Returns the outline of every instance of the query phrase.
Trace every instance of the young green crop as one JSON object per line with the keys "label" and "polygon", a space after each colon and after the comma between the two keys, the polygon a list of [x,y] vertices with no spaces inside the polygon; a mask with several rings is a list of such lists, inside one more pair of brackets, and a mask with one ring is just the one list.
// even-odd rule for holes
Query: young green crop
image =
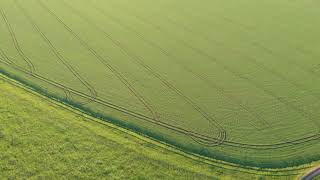
{"label": "young green crop", "polygon": [[186,151],[243,165],[277,168],[303,164],[319,159],[320,137],[320,94],[319,52],[320,40],[318,35],[320,25],[312,22],[320,15],[315,1],[281,1],[271,0],[264,2],[250,0],[240,1],[206,0],[199,2],[195,1],[167,0],[157,2],[120,0],[60,0],[0,1],[0,66],[1,70],[51,97],[72,105],[85,111],[89,114],[176,146]]}
{"label": "young green crop", "polygon": [[316,163],[293,168],[268,170],[269,169],[244,168],[234,164],[209,160],[189,154],[118,127],[86,115],[79,111],[40,95],[32,90],[17,82],[0,75],[0,121],[0,169],[2,178],[27,179],[57,178],[76,179],[82,178],[89,179],[105,178],[118,179],[227,179],[233,178],[250,179],[266,178],[279,179],[294,178],[308,171]]}

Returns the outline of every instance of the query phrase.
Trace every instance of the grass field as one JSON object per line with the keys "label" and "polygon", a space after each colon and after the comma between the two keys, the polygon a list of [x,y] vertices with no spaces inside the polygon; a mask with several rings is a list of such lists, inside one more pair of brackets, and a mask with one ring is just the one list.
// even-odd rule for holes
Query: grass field
{"label": "grass field", "polygon": [[295,179],[310,170],[316,163],[293,168],[269,170],[262,170],[242,167],[238,165],[224,163],[217,161],[211,161],[189,154],[184,153],[176,149],[108,123],[104,123],[97,119],[92,118],[78,111],[35,93],[24,86],[1,75],[0,76],[0,100],[0,177],[8,179],[54,179],[58,178],[71,179],[99,179],[107,177],[111,179],[234,179]]}
{"label": "grass field", "polygon": [[320,24],[313,21],[320,16],[319,2],[308,0],[302,1],[274,0],[262,1],[246,0],[239,1],[233,0],[174,1],[120,0],[1,0],[0,5],[0,67],[2,72],[33,87],[38,91],[75,106],[94,116],[181,148],[186,151],[196,153],[208,157],[248,166],[279,168],[303,164],[320,159],[320,100],[320,71],[319,60],[320,54]]}

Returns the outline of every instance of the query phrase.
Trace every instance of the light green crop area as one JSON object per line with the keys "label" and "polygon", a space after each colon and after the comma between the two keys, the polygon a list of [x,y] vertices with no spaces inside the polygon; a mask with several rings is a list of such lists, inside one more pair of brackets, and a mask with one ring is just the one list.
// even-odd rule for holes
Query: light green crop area
{"label": "light green crop area", "polygon": [[217,179],[292,179],[298,177],[316,164],[310,164],[299,167],[285,169],[265,170],[246,168],[231,164],[206,160],[180,151],[118,127],[87,116],[66,106],[34,93],[20,84],[0,75],[0,126],[0,166],[1,178],[12,179],[91,179],[99,179],[103,178],[112,179]]}
{"label": "light green crop area", "polygon": [[252,0],[205,0],[201,1],[171,0],[152,1],[142,0],[1,0],[0,5],[1,14],[0,23],[0,67],[3,72],[57,98],[80,108],[97,117],[111,119],[114,123],[179,147],[187,151],[214,158],[244,165],[264,167],[284,167],[302,164],[320,159],[320,68],[319,64],[320,52],[320,24],[314,21],[320,17],[319,2],[308,0],[303,1],[271,0],[260,1]]}

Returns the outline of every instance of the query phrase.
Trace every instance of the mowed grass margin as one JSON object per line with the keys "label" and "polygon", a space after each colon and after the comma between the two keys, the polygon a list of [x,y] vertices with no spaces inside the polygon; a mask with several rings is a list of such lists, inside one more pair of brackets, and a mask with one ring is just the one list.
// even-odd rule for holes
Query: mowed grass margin
{"label": "mowed grass margin", "polygon": [[[181,166],[193,169],[191,174],[195,173],[195,174],[199,173],[201,177],[220,177],[224,178],[239,177],[243,176],[245,178],[252,179],[270,177],[280,179],[289,177],[293,178],[304,172],[316,163],[303,165],[304,166],[281,169],[265,169],[246,167],[221,161],[217,161],[192,154],[183,152],[178,149],[137,134],[109,123],[91,117],[75,109],[69,107],[40,94],[17,82],[2,75],[0,75],[0,82],[3,81],[12,84],[13,90],[17,90],[17,92],[6,92],[9,93],[17,93],[17,95],[22,92],[28,94],[33,93],[32,97],[38,96],[38,100],[45,101],[40,103],[48,103],[66,113],[74,114],[75,119],[60,119],[63,121],[74,121],[71,123],[84,123],[81,125],[86,127],[95,126],[101,126],[103,134],[105,130],[111,140],[113,138],[113,134],[110,138],[108,132],[111,129],[115,131],[120,136],[116,137],[124,140],[127,140],[124,147],[128,146],[133,139],[134,143],[138,140],[141,150],[145,151],[154,155],[167,163],[172,163],[176,166]],[[23,92],[22,88],[29,92]],[[133,146],[137,149],[137,143]],[[162,171],[165,173],[167,169],[166,168]],[[95,133],[95,131],[90,131],[90,133]],[[101,133],[101,129],[97,132]],[[28,152],[28,149],[23,150]],[[143,164],[143,161],[139,162]]]}
{"label": "mowed grass margin", "polygon": [[187,154],[191,154],[193,156],[197,156],[205,159],[212,160],[219,160],[220,162],[224,162],[228,164],[234,164],[238,166],[258,168],[265,168],[274,169],[291,167],[295,167],[314,162],[319,160],[319,158],[315,157],[300,159],[296,161],[284,161],[281,163],[257,163],[250,161],[242,161],[232,157],[226,157],[221,154],[212,153],[212,152],[205,149],[201,149],[186,145],[175,141],[146,129],[142,129],[135,125],[118,119],[113,117],[98,113],[91,109],[83,106],[79,104],[49,92],[41,87],[36,85],[29,81],[25,79],[15,75],[4,69],[0,68],[0,73],[1,77],[6,77],[10,79],[19,84],[25,89],[31,92],[35,92],[35,93],[48,98],[54,101],[62,104],[70,109],[75,109],[88,117],[92,117],[100,121],[107,122],[127,130],[128,131],[133,132],[159,143],[164,144]]}

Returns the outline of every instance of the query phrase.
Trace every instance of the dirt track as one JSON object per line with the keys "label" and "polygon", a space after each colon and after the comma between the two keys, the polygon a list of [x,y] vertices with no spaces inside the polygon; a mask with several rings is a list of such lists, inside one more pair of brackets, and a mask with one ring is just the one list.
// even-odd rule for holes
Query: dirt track
{"label": "dirt track", "polygon": [[320,167],[319,167],[315,169],[310,172],[302,177],[301,180],[311,180],[315,178],[315,177],[320,175]]}

